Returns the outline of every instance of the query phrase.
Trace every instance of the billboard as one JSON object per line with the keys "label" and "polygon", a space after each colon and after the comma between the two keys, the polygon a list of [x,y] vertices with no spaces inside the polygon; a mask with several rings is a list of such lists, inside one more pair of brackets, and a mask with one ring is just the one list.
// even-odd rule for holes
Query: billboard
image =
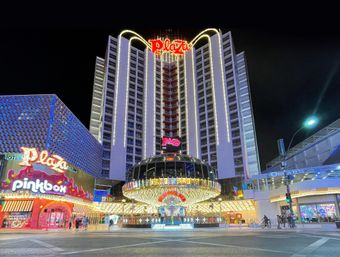
{"label": "billboard", "polygon": [[48,151],[35,152],[31,151],[29,155],[23,150],[24,154],[12,153],[3,155],[3,158],[0,175],[0,189],[2,193],[11,192],[17,192],[28,191],[32,194],[41,194],[66,195],[87,200],[93,200],[94,181],[95,181],[94,177],[79,169],[65,162],[60,156],[54,155],[49,155]]}

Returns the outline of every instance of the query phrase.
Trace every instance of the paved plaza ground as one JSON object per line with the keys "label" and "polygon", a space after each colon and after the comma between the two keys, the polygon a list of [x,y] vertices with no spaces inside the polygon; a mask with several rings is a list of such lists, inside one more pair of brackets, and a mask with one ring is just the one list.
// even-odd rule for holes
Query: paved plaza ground
{"label": "paved plaza ground", "polygon": [[120,229],[112,231],[24,231],[19,232],[9,231],[0,231],[0,256],[145,256],[150,257],[163,256],[175,256],[179,257],[186,256],[245,256],[250,257],[254,256],[265,257],[302,257],[309,256],[318,257],[322,256],[333,257],[340,257],[340,232],[336,230],[323,231],[314,229],[280,230],[272,229],[268,230],[258,229],[198,229],[190,231],[155,231],[144,229]]}

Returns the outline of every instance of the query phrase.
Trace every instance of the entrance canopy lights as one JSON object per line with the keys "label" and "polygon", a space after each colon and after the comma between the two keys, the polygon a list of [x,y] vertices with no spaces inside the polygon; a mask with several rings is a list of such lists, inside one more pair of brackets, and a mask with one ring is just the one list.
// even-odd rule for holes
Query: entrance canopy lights
{"label": "entrance canopy lights", "polygon": [[222,188],[218,182],[204,179],[192,178],[152,178],[154,179],[137,180],[126,183],[123,187],[123,193],[125,197],[149,204],[156,207],[164,205],[164,199],[169,195],[179,198],[178,204],[182,206],[187,206],[219,196]]}

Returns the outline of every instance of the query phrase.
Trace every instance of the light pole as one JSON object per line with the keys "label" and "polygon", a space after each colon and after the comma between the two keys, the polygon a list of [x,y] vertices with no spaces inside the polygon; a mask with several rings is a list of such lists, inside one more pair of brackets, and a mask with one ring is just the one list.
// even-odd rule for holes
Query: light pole
{"label": "light pole", "polygon": [[124,210],[126,199],[122,199],[122,205],[123,203],[122,210],[122,228],[124,225],[124,217],[125,219],[124,214]]}
{"label": "light pole", "polygon": [[221,216],[221,206],[222,198],[220,198],[222,197],[218,198],[219,204],[219,219],[220,221],[218,222],[222,223]]}
{"label": "light pole", "polygon": [[315,127],[318,123],[318,119],[316,116],[312,116],[307,118],[303,124],[303,126],[298,129],[293,135],[289,143],[287,150],[285,150],[284,142],[283,139],[279,139],[278,142],[279,153],[283,160],[281,164],[281,168],[283,169],[285,179],[286,189],[286,200],[289,204],[289,207],[291,219],[291,224],[293,228],[295,227],[294,212],[292,206],[292,201],[290,191],[290,184],[291,176],[288,175],[286,170],[287,166],[287,152],[289,151],[293,141],[295,137],[298,133],[299,132],[304,129],[310,129]]}

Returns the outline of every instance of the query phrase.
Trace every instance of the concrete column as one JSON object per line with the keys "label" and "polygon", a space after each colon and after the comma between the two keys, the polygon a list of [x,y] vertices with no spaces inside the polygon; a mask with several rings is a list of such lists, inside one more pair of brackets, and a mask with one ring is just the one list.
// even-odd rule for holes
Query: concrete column
{"label": "concrete column", "polygon": [[337,219],[339,219],[340,217],[340,209],[337,197],[337,194],[334,195],[335,199],[335,206]]}

